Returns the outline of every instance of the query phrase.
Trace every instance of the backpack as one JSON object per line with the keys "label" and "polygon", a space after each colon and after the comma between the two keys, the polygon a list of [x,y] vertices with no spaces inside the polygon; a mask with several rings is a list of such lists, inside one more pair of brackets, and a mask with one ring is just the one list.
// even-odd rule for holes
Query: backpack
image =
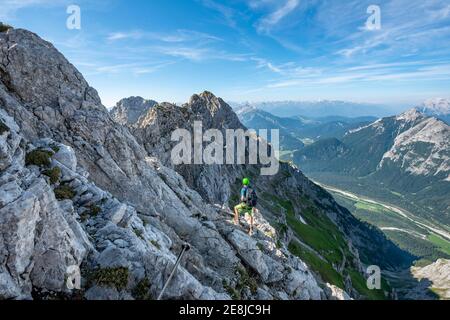
{"label": "backpack", "polygon": [[256,192],[253,188],[249,187],[247,188],[246,199],[246,204],[251,207],[256,207],[257,203],[257,196]]}

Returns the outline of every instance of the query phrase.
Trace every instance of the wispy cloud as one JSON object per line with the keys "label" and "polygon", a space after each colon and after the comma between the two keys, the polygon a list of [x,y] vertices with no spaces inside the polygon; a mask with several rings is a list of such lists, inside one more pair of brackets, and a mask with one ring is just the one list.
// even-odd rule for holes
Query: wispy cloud
{"label": "wispy cloud", "polygon": [[[425,1],[415,1],[397,0],[399,1],[385,2],[381,3],[381,29],[377,31],[367,31],[362,25],[348,37],[344,39],[344,47],[338,50],[336,53],[348,58],[354,58],[359,55],[364,55],[368,53],[389,54],[417,50],[428,50],[432,48],[435,50],[447,50],[449,46],[445,46],[443,42],[450,36],[450,28],[448,24],[450,20],[450,6],[447,1],[443,0]],[[331,20],[328,27],[334,29],[342,29],[342,26]],[[441,42],[441,48],[436,47]]]}
{"label": "wispy cloud", "polygon": [[159,52],[161,54],[174,57],[177,57],[197,62],[209,60],[221,60],[232,61],[237,62],[248,61],[250,55],[245,53],[241,54],[237,53],[231,53],[226,51],[205,47],[174,46],[156,46],[148,49],[155,52]]}
{"label": "wispy cloud", "polygon": [[98,74],[126,74],[128,73],[136,75],[141,75],[153,73],[168,66],[177,63],[173,61],[166,61],[168,62],[154,63],[147,63],[143,62],[129,63],[118,64],[106,65],[100,65],[93,63],[89,63],[81,62],[75,63],[79,66],[87,68],[89,75]]}
{"label": "wispy cloud", "polygon": [[147,32],[139,30],[124,32],[117,32],[111,33],[107,36],[107,40],[111,41],[126,40],[153,40],[170,43],[176,43],[198,41],[223,41],[220,37],[201,32],[190,30],[179,29],[174,32],[170,33],[154,32]]}
{"label": "wispy cloud", "polygon": [[300,3],[300,0],[287,0],[283,5],[260,20],[257,25],[257,30],[262,33],[265,32],[270,31],[271,28],[276,25],[284,18],[297,8]]}
{"label": "wispy cloud", "polygon": [[236,28],[237,24],[235,19],[236,13],[234,9],[223,4],[217,1],[211,0],[200,0],[203,5],[204,6],[217,12],[221,15],[224,19],[225,24],[229,26],[229,27]]}
{"label": "wispy cloud", "polygon": [[[383,64],[354,67],[342,69],[312,70],[305,69],[303,74],[292,78],[273,81],[267,85],[267,88],[282,88],[308,85],[333,84],[342,84],[366,82],[401,81],[415,81],[450,80],[450,64],[446,63],[437,64],[417,62],[408,64]],[[415,68],[400,69],[398,68],[415,65]]]}
{"label": "wispy cloud", "polygon": [[0,4],[0,19],[1,19],[7,22],[10,20],[15,18],[15,15],[18,10],[23,9],[28,7],[41,6],[56,6],[66,4],[69,2],[66,0],[2,0]]}

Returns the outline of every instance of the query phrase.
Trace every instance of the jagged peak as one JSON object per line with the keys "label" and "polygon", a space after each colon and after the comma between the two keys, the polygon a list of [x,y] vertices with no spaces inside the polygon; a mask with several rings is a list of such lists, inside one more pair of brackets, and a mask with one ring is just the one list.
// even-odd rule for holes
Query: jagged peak
{"label": "jagged peak", "polygon": [[115,121],[119,122],[117,123],[132,125],[138,122],[139,118],[143,116],[148,113],[148,111],[159,103],[153,100],[148,100],[143,98],[139,96],[132,96],[125,98],[121,99],[111,111],[111,114]]}
{"label": "jagged peak", "polygon": [[157,101],[149,99],[144,99],[143,97],[139,96],[129,96],[131,97],[124,98],[119,101],[116,105],[123,105],[128,102],[134,103],[147,104],[157,104]]}
{"label": "jagged peak", "polygon": [[396,116],[396,120],[401,121],[405,121],[409,122],[412,121],[416,121],[419,119],[424,118],[424,116],[417,108],[413,108],[408,110],[407,111],[400,114],[401,115]]}
{"label": "jagged peak", "polygon": [[239,116],[260,111],[258,108],[252,105],[247,102],[247,103],[236,109],[235,108],[235,113]]}
{"label": "jagged peak", "polygon": [[183,105],[184,106],[192,109],[193,111],[202,113],[207,112],[213,116],[220,112],[224,112],[231,113],[235,116],[234,112],[230,106],[222,99],[216,96],[212,93],[208,91],[204,91],[203,93],[197,94],[192,95],[187,104]]}
{"label": "jagged peak", "polygon": [[211,92],[206,90],[199,94],[193,94],[190,98],[188,104],[191,105],[204,101],[207,102],[220,105],[222,104],[226,104],[222,99],[216,96]]}

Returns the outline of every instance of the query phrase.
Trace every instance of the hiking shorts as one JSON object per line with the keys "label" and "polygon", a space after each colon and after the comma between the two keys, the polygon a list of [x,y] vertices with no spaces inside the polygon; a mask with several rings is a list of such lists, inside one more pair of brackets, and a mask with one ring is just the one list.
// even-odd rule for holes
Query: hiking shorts
{"label": "hiking shorts", "polygon": [[253,208],[247,205],[247,204],[243,202],[234,207],[236,211],[240,214],[243,214],[248,213],[250,215],[254,214],[253,213]]}

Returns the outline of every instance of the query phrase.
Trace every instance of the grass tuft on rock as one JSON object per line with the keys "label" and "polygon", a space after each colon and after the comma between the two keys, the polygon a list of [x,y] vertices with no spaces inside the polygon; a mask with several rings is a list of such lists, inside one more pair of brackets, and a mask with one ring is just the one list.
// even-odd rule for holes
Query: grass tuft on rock
{"label": "grass tuft on rock", "polygon": [[126,288],[128,284],[129,272],[128,268],[122,267],[116,268],[107,268],[99,269],[93,272],[92,277],[93,282],[100,286],[112,287],[117,289],[122,290]]}
{"label": "grass tuft on rock", "polygon": [[144,278],[133,288],[132,292],[131,292],[133,297],[137,300],[153,300],[153,297],[151,296],[150,289],[150,283],[148,279]]}
{"label": "grass tuft on rock", "polygon": [[230,285],[224,280],[223,281],[223,286],[226,292],[228,293],[232,300],[241,300],[241,293]]}
{"label": "grass tuft on rock", "polygon": [[60,148],[57,144],[53,143],[50,145],[50,148],[56,153],[58,153],[60,149]]}
{"label": "grass tuft on rock", "polygon": [[154,246],[159,250],[161,249],[161,247],[159,243],[155,240],[150,240],[150,243]]}
{"label": "grass tuft on rock", "polygon": [[54,189],[55,197],[59,200],[63,200],[72,199],[75,195],[73,188],[68,185],[62,185]]}
{"label": "grass tuft on rock", "polygon": [[43,171],[44,172],[42,173],[50,178],[50,182],[51,184],[55,184],[60,181],[59,180],[61,175],[61,169],[58,167],[54,167],[54,168]]}
{"label": "grass tuft on rock", "polygon": [[238,288],[242,289],[246,287],[248,287],[253,294],[257,293],[258,285],[256,279],[250,276],[248,272],[245,268],[239,267],[236,269],[240,276],[240,279],[238,283]]}
{"label": "grass tuft on rock", "polygon": [[235,287],[234,287],[225,280],[222,281],[223,287],[233,300],[241,300],[245,289],[249,289],[252,294],[256,294],[258,286],[256,279],[250,275],[248,271],[243,267],[236,267],[236,273],[238,277]]}
{"label": "grass tuft on rock", "polygon": [[13,29],[11,28],[13,27],[7,24],[2,23],[4,22],[0,22],[0,32],[5,32],[9,30],[9,29]]}
{"label": "grass tuft on rock", "polygon": [[41,167],[46,167],[50,166],[51,162],[50,158],[53,156],[53,152],[45,150],[40,149],[36,149],[26,154],[25,161],[26,166],[33,165],[35,165]]}
{"label": "grass tuft on rock", "polygon": [[91,205],[88,209],[83,212],[80,216],[81,221],[83,222],[87,221],[90,217],[96,217],[101,212],[101,208],[100,207],[95,205]]}

